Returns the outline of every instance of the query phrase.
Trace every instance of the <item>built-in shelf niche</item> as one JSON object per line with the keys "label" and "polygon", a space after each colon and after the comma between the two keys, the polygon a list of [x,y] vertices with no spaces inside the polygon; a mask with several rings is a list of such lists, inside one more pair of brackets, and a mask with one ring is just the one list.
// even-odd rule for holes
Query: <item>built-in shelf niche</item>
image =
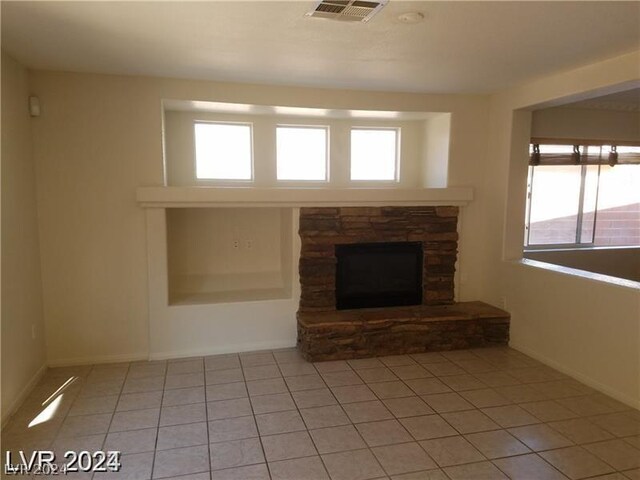
{"label": "built-in shelf niche", "polygon": [[293,208],[170,208],[166,209],[169,301],[170,305],[212,304],[285,299],[292,297],[293,257]]}

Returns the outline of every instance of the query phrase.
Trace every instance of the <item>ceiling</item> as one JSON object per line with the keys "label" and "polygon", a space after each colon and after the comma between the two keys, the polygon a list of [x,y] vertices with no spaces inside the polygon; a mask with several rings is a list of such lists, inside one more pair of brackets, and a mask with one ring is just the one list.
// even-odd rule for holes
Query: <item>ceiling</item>
{"label": "ceiling", "polygon": [[[2,47],[29,67],[39,69],[171,77],[274,84],[435,93],[486,93],[496,91],[542,76],[638,49],[640,45],[640,2],[426,2],[393,0],[367,24],[342,22],[304,17],[316,3],[312,1],[110,2],[2,2]],[[399,14],[418,11],[425,15],[424,22],[410,26],[399,21]]]}

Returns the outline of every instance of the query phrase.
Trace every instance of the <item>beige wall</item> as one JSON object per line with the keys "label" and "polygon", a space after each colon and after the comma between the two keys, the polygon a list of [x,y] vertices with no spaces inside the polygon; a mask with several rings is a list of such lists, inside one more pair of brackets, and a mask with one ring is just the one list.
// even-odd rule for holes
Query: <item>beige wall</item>
{"label": "beige wall", "polygon": [[551,250],[545,250],[526,252],[524,256],[530,259],[564,266],[640,282],[640,248],[597,248],[595,249]]}
{"label": "beige wall", "polygon": [[[49,361],[55,364],[145,358],[149,350],[149,318],[145,213],[134,201],[137,185],[163,185],[162,111],[161,98],[334,109],[410,111],[415,112],[451,112],[451,140],[449,154],[449,186],[478,186],[481,182],[487,137],[488,101],[486,96],[409,94],[262,86],[193,81],[36,71],[32,73],[33,91],[40,96],[43,114],[34,123],[34,148],[37,170],[42,250],[42,263]],[[462,209],[459,265],[460,277],[459,299],[478,299],[481,288],[481,247],[476,240],[482,225],[481,208],[484,198],[480,194],[475,201]],[[291,301],[265,313],[265,331],[286,331],[286,343],[295,335],[295,302]],[[214,322],[206,311],[198,309],[201,325],[191,338],[218,337],[223,322]],[[245,318],[249,313],[230,304],[215,311],[221,315]],[[283,327],[279,330],[268,326],[272,320]],[[240,334],[234,347],[242,348]],[[164,355],[178,355],[163,348]]]}
{"label": "beige wall", "polygon": [[449,153],[451,118],[450,114],[439,114],[425,121],[423,129],[423,140],[422,145],[423,149],[422,162],[422,185],[426,187],[435,188],[441,188],[446,187],[448,183]]}
{"label": "beige wall", "polygon": [[511,332],[512,345],[630,404],[640,407],[640,290],[600,282],[555,271],[521,264],[524,218],[528,148],[531,131],[531,110],[626,89],[639,80],[637,67],[640,62],[640,51],[539,80],[492,97],[489,143],[484,191],[487,197],[484,220],[485,232],[481,242],[484,246],[484,270],[485,278],[482,299],[496,305],[505,302],[512,315]]}
{"label": "beige wall", "polygon": [[557,108],[544,109],[533,112],[531,137],[554,138],[585,139],[599,140],[640,141],[640,116],[639,112],[606,110],[599,110],[580,108],[556,107]]}
{"label": "beige wall", "polygon": [[3,422],[33,385],[46,366],[45,349],[45,334],[42,304],[42,290],[36,204],[36,186],[31,144],[31,119],[28,112],[28,71],[2,51],[2,129],[1,238],[2,246],[1,275],[2,333],[1,412]]}

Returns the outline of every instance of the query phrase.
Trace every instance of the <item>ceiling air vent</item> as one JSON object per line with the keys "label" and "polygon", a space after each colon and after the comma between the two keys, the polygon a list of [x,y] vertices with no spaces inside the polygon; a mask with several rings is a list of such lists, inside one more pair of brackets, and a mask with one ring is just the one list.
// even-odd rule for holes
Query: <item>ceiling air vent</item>
{"label": "ceiling air vent", "polygon": [[344,21],[367,22],[387,4],[388,0],[364,1],[366,0],[321,0],[311,12],[307,13],[307,16]]}

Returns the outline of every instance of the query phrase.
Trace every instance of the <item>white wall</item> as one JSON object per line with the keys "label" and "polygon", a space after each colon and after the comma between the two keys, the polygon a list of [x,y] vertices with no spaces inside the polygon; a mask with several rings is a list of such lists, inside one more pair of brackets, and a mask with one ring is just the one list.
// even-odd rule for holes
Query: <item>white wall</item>
{"label": "white wall", "polygon": [[423,128],[424,132],[422,145],[423,149],[422,160],[422,182],[423,186],[431,188],[442,188],[447,186],[448,179],[450,134],[451,124],[451,114],[440,114],[429,119],[425,120]]}
{"label": "white wall", "polygon": [[[40,96],[43,114],[34,123],[34,152],[37,168],[48,357],[53,364],[144,358],[149,354],[149,318],[159,315],[148,302],[148,257],[145,211],[135,203],[135,187],[143,185],[163,185],[162,98],[348,110],[378,110],[451,113],[451,134],[449,172],[449,186],[480,186],[486,150],[488,103],[486,96],[408,94],[230,84],[209,82],[36,71],[32,73],[33,92]],[[166,318],[165,331],[154,337],[163,356],[186,354],[190,339],[221,339],[223,334],[229,335],[229,348],[246,348],[259,346],[251,342],[242,343],[242,332],[269,339],[269,345],[295,340],[295,312],[298,306],[294,300],[236,308],[230,304],[212,312],[195,306],[188,314],[193,320],[192,324]],[[479,193],[473,203],[462,209],[459,263],[460,285],[458,295],[461,300],[473,300],[480,297],[482,250],[476,239],[481,230],[483,195]],[[183,333],[183,338],[170,349],[173,335]]]}
{"label": "white wall", "polygon": [[550,270],[536,268],[521,264],[524,221],[528,144],[531,133],[531,110],[622,90],[639,82],[640,51],[630,54],[545,78],[494,96],[491,102],[490,130],[484,191],[487,198],[484,213],[485,232],[480,241],[484,246],[484,278],[482,299],[498,306],[504,300],[512,315],[511,328],[512,345],[636,407],[640,407],[640,290],[599,282]]}
{"label": "white wall", "polygon": [[640,113],[630,111],[600,110],[582,108],[557,107],[533,111],[531,137],[553,138],[584,139],[599,140],[640,141]]}
{"label": "white wall", "polygon": [[2,128],[1,167],[2,173],[1,196],[1,239],[2,247],[1,276],[2,331],[1,414],[3,423],[23,399],[46,367],[45,348],[45,333],[42,304],[42,290],[36,202],[36,185],[31,143],[31,120],[27,109],[29,92],[27,70],[2,51]]}

